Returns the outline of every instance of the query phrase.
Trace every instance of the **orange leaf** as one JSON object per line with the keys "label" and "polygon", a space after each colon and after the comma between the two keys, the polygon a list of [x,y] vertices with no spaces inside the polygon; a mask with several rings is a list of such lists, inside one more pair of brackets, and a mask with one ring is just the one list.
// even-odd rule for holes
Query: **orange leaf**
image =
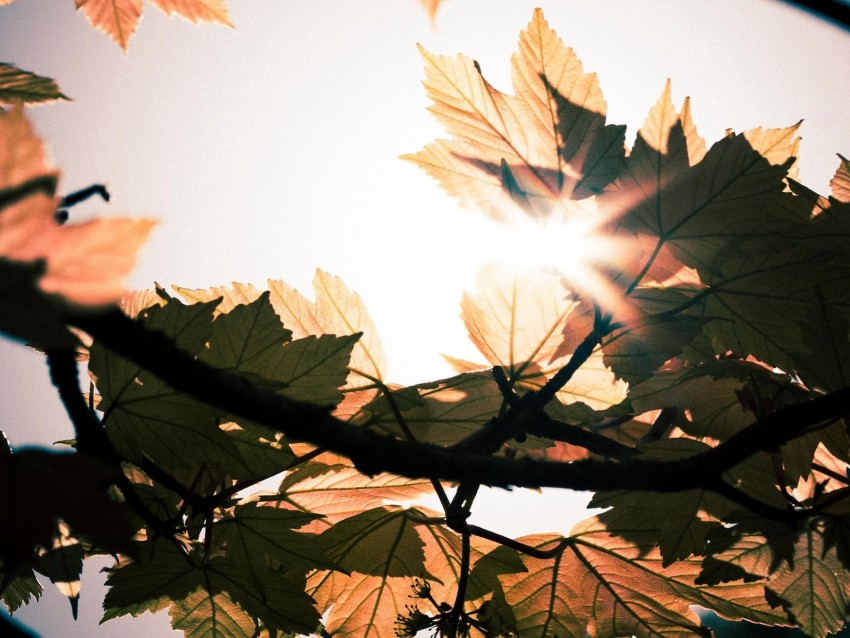
{"label": "orange leaf", "polygon": [[204,22],[219,23],[232,26],[228,15],[227,0],[149,0],[156,6],[165,13],[171,15],[176,14],[192,22]]}
{"label": "orange leaf", "polygon": [[[0,257],[19,262],[46,261],[46,271],[38,283],[44,292],[61,294],[66,300],[83,305],[100,305],[118,301],[125,292],[122,282],[133,265],[136,253],[144,242],[154,222],[144,219],[99,219],[76,225],[60,225],[55,219],[56,201],[52,195],[38,192],[21,199],[13,199],[0,212]],[[20,109],[14,109],[0,116],[0,191],[16,187],[37,177],[52,174],[46,162],[41,142],[35,135]]]}
{"label": "orange leaf", "polygon": [[135,31],[141,18],[142,10],[142,0],[75,0],[77,9],[83,11],[92,26],[103,31],[126,51],[129,40]]}

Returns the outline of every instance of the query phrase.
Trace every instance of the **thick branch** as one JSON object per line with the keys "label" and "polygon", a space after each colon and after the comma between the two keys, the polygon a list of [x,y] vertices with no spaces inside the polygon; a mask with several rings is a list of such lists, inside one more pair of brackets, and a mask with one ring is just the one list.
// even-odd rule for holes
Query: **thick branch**
{"label": "thick branch", "polygon": [[310,442],[350,458],[361,471],[372,474],[384,471],[415,478],[437,477],[452,481],[470,481],[491,486],[558,487],[580,490],[632,489],[671,492],[701,487],[711,489],[722,474],[758,451],[772,448],[802,435],[806,427],[850,412],[850,388],[783,409],[749,426],[716,448],[676,461],[650,461],[637,458],[618,461],[583,460],[568,464],[525,459],[509,460],[467,450],[399,440],[341,422],[321,407],[292,400],[257,387],[239,375],[216,369],[179,350],[162,334],[149,331],[116,311],[108,315],[73,317],[71,321],[110,348],[152,372],[176,389],[237,416],[250,419],[282,432],[291,438]]}

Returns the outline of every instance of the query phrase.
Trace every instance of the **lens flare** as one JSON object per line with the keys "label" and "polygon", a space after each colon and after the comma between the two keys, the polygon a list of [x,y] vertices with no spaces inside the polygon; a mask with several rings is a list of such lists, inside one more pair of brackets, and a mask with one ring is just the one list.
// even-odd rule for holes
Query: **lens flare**
{"label": "lens flare", "polygon": [[604,312],[608,312],[619,319],[624,319],[629,307],[624,302],[623,288],[615,283],[639,258],[634,244],[611,234],[602,215],[598,214],[595,197],[577,201],[570,200],[558,202],[544,220],[534,220],[515,206],[509,215],[504,208],[500,211],[504,220],[500,227],[498,247],[502,260],[518,270],[540,269],[558,273],[569,290],[594,301]]}

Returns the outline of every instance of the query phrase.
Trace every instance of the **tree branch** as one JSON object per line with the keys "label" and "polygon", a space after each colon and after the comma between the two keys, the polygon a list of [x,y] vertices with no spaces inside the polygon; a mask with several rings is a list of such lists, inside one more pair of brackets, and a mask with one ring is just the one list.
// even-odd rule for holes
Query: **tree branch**
{"label": "tree branch", "polygon": [[579,490],[601,490],[630,489],[669,492],[702,487],[710,490],[716,478],[757,452],[780,445],[801,435],[807,427],[850,412],[850,388],[784,408],[750,425],[717,447],[676,461],[653,461],[636,458],[619,461],[603,460],[583,460],[567,464],[526,459],[509,460],[471,451],[466,446],[445,448],[431,444],[404,441],[352,426],[336,419],[325,408],[287,398],[257,387],[239,375],[216,369],[180,350],[161,333],[150,331],[116,311],[98,316],[84,315],[69,317],[71,323],[85,330],[105,345],[155,374],[174,388],[237,416],[250,419],[282,432],[290,438],[309,442],[350,458],[360,471],[370,475],[385,471],[413,478],[439,477],[451,481],[469,481],[491,486],[558,487]]}

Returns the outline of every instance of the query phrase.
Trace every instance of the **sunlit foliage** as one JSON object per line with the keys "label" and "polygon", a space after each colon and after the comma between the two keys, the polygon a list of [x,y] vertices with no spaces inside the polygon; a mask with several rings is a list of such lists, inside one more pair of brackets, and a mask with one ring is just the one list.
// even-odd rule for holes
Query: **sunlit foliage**
{"label": "sunlit foliage", "polygon": [[[768,625],[796,625],[815,637],[839,630],[850,614],[850,450],[845,416],[850,410],[850,164],[842,157],[827,197],[796,181],[797,127],[731,133],[709,147],[697,132],[687,100],[676,110],[668,83],[628,149],[623,126],[608,123],[600,84],[536,11],[521,35],[512,63],[513,94],[493,88],[473,59],[422,52],[431,111],[450,135],[407,157],[463,203],[516,230],[518,251],[536,252],[534,263],[483,264],[476,288],[461,299],[461,315],[481,362],[447,357],[456,375],[403,388],[387,378],[383,345],[364,303],[339,278],[317,270],[312,299],[280,280],[200,290],[159,288],[123,296],[122,281],[152,225],[150,221],[109,219],[66,225],[56,209],[76,199],[55,197],[56,176],[18,105],[0,116],[0,264],[4,277],[0,330],[43,350],[74,427],[73,452],[15,451],[0,438],[0,595],[11,612],[41,595],[35,571],[55,582],[75,606],[83,558],[98,554],[118,556],[109,573],[104,618],[168,609],[174,627],[191,636],[271,636],[296,633],[372,638],[411,637],[422,631],[445,636],[707,636],[692,607]],[[602,513],[577,524],[566,538],[544,532],[517,540],[467,522],[480,485],[591,490]],[[125,47],[143,3],[76,1],[90,19]],[[0,100],[11,103],[63,98],[52,81],[6,66],[0,69]],[[224,2],[153,2],[190,19],[228,21]],[[86,361],[91,391],[79,395],[77,362]],[[437,496],[441,512],[409,504],[422,496]]]}

